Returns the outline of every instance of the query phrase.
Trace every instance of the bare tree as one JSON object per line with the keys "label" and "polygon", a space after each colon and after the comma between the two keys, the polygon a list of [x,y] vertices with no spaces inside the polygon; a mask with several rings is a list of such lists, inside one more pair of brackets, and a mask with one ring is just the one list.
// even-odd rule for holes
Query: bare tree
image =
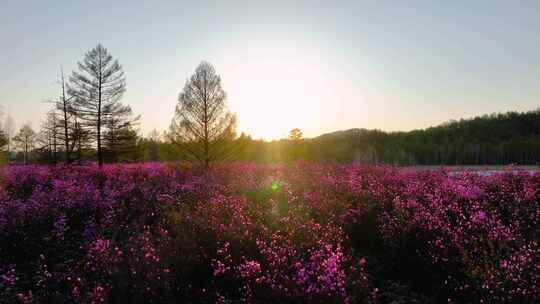
{"label": "bare tree", "polygon": [[11,142],[15,128],[15,123],[12,117],[8,114],[7,115],[4,124],[3,130],[6,137],[7,143],[7,160],[9,164],[9,162],[11,155]]}
{"label": "bare tree", "polygon": [[24,164],[27,164],[28,160],[28,151],[32,149],[33,149],[35,140],[36,134],[29,124],[25,124],[13,138],[13,140],[19,147],[23,149],[24,155]]}
{"label": "bare tree", "polygon": [[83,127],[77,118],[77,116],[73,116],[73,127],[71,131],[71,141],[72,143],[71,148],[74,152],[76,146],[76,159],[80,162],[83,158],[83,151],[90,148],[90,133],[87,129],[83,128]]}
{"label": "bare tree", "polygon": [[235,135],[236,117],[228,111],[226,103],[226,95],[221,85],[221,80],[210,63],[204,61],[199,64],[191,78],[187,80],[183,90],[179,95],[174,117],[171,124],[169,136],[172,142],[176,144],[192,158],[202,162],[207,168],[211,161],[228,158],[232,150],[232,141]]}
{"label": "bare tree", "polygon": [[64,143],[65,156],[65,160],[67,163],[71,162],[71,153],[74,148],[75,142],[69,134],[73,132],[74,124],[73,119],[74,113],[74,109],[71,101],[75,95],[68,96],[67,91],[67,86],[62,68],[61,70],[60,81],[61,89],[61,93],[59,97],[55,102],[55,107],[59,112],[58,123],[61,127],[63,131],[59,135],[60,140]]}
{"label": "bare tree", "polygon": [[40,133],[38,134],[37,141],[39,145],[38,149],[43,152],[47,154],[48,161],[54,163],[58,162],[58,153],[61,140],[62,126],[58,118],[58,113],[53,109],[47,113],[46,118],[42,123]]}
{"label": "bare tree", "polygon": [[99,167],[103,164],[102,141],[102,131],[107,120],[114,116],[122,116],[121,113],[127,109],[123,106],[119,102],[125,91],[125,77],[121,66],[108,52],[100,43],[95,48],[86,53],[83,62],[78,63],[79,72],[73,72],[70,78],[70,83],[68,87],[68,94],[74,96],[73,103],[73,108],[76,114],[80,119],[81,125],[91,131],[90,135],[97,141],[97,154]]}

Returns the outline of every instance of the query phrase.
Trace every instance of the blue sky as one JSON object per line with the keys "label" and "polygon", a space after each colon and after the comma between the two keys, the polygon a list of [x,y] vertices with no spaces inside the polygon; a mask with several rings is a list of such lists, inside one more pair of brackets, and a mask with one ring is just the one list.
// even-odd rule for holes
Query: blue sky
{"label": "blue sky", "polygon": [[166,129],[172,117],[178,94],[201,59],[211,62],[223,79],[224,89],[228,92],[230,109],[239,116],[239,129],[256,137],[279,138],[295,127],[300,127],[308,137],[340,129],[359,127],[389,130],[407,130],[432,126],[451,119],[510,110],[531,110],[540,106],[540,1],[229,1],[91,1],[1,1],[0,13],[0,105],[15,118],[18,126],[30,120],[36,129],[49,105],[42,101],[58,96],[57,79],[61,65],[68,75],[85,53],[100,41],[123,66],[127,77],[127,92],[122,100],[142,116],[141,132],[145,134],[152,129]]}

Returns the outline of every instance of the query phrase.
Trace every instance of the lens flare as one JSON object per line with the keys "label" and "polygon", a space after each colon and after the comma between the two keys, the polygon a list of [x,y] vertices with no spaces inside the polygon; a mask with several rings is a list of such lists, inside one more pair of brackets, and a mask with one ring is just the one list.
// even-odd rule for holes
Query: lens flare
{"label": "lens flare", "polygon": [[271,184],[271,189],[274,193],[275,192],[279,189],[279,185],[277,181],[273,181]]}

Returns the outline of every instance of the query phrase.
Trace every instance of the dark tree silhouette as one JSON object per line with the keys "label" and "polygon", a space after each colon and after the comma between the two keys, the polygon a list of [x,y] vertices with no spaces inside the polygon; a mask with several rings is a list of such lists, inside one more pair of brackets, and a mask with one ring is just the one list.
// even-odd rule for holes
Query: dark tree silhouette
{"label": "dark tree silhouette", "polygon": [[71,162],[71,152],[73,151],[75,142],[70,134],[73,133],[74,125],[73,117],[74,111],[71,100],[73,99],[74,95],[68,97],[67,91],[67,87],[63,71],[61,68],[60,84],[61,86],[61,93],[59,97],[55,102],[55,109],[59,112],[58,123],[62,129],[59,135],[59,139],[64,143],[65,156],[65,160],[67,163]]}
{"label": "dark tree silhouette", "polygon": [[301,130],[299,128],[295,128],[290,131],[288,136],[289,140],[297,141],[301,139],[302,139],[303,135]]}
{"label": "dark tree silhouette", "polygon": [[19,147],[23,149],[24,155],[24,164],[27,164],[28,160],[28,151],[34,147],[35,140],[36,134],[34,130],[27,124],[25,124],[13,138],[13,140]]}
{"label": "dark tree silhouette", "polygon": [[40,132],[37,138],[38,145],[38,150],[45,153],[47,157],[48,162],[56,163],[58,159],[58,152],[61,141],[62,126],[58,118],[58,113],[53,109],[47,113],[45,120],[42,123]]}
{"label": "dark tree silhouette", "polygon": [[221,85],[221,80],[210,63],[202,61],[190,79],[186,81],[185,87],[179,95],[179,101],[176,107],[175,115],[171,124],[169,136],[172,142],[176,144],[192,158],[203,163],[207,168],[211,161],[224,159],[228,158],[233,150],[232,140],[235,135],[236,117],[229,112],[226,103],[226,95]]}
{"label": "dark tree silhouette", "polygon": [[0,148],[2,148],[7,145],[8,142],[7,137],[4,131],[0,129]]}
{"label": "dark tree silhouette", "polygon": [[78,116],[73,116],[73,128],[71,132],[72,147],[74,152],[76,146],[76,154],[74,158],[81,161],[83,157],[83,150],[87,149],[91,149],[90,142],[90,134],[91,132],[83,127],[77,117]]}
{"label": "dark tree silhouette", "polygon": [[118,112],[118,115],[111,115],[105,122],[105,126],[107,127],[107,131],[103,135],[104,147],[113,162],[117,162],[120,155],[131,152],[135,149],[137,137],[137,133],[134,127],[138,124],[139,116],[132,118],[132,112],[129,107],[125,107],[123,110]]}
{"label": "dark tree silhouette", "polygon": [[125,91],[125,79],[122,67],[108,52],[100,43],[95,48],[87,52],[83,61],[78,63],[79,72],[74,71],[71,77],[68,91],[70,95],[74,96],[73,103],[73,110],[79,118],[82,126],[90,131],[90,136],[97,141],[97,154],[99,167],[103,164],[102,135],[107,122],[112,117],[123,117],[126,111],[132,112],[130,108],[123,105],[119,102]]}
{"label": "dark tree silhouette", "polygon": [[[1,125],[0,128],[0,152],[4,146],[8,144],[8,141],[6,133],[2,127]],[[3,117],[3,110],[1,106],[0,107],[0,119],[4,118]]]}
{"label": "dark tree silhouette", "polygon": [[7,153],[7,162],[9,163],[11,155],[11,142],[15,127],[15,123],[12,117],[11,117],[8,113],[4,122],[3,131],[3,132],[6,138],[6,143],[5,143],[7,147],[6,151]]}
{"label": "dark tree silhouette", "polygon": [[5,160],[7,163],[9,158],[9,153],[6,149],[6,151],[4,151],[4,147],[6,146],[8,142],[7,137],[5,133],[1,128],[0,130],[0,165],[4,164]]}

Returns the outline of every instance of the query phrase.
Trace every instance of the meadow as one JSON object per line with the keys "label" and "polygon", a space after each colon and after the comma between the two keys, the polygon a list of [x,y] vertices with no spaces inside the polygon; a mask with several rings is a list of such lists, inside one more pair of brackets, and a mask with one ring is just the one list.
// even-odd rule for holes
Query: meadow
{"label": "meadow", "polygon": [[223,163],[214,165],[210,171],[200,171],[187,164],[166,164],[150,163],[106,165],[101,169],[92,164],[76,166],[10,166],[2,170],[0,194],[0,302],[5,303],[173,303],[451,303],[540,302],[540,173],[510,171],[481,175],[470,172],[453,173],[443,170],[419,170],[380,166],[345,165],[299,162],[290,164]]}

